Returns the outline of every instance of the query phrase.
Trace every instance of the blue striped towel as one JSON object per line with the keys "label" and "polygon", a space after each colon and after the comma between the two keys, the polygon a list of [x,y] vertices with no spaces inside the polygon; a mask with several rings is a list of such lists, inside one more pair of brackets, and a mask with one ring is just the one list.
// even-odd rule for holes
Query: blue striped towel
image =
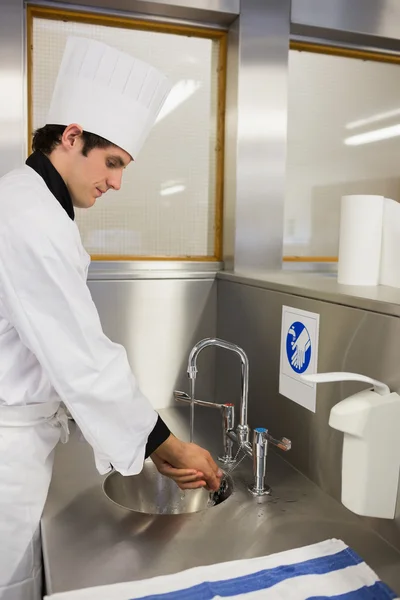
{"label": "blue striped towel", "polygon": [[341,541],[333,539],[309,546],[254,559],[236,561],[194,568],[179,573],[133,582],[104,586],[47,596],[47,600],[152,600],[211,600],[219,598],[241,600],[261,599],[266,600],[394,600],[398,596],[388,588],[355,552]]}

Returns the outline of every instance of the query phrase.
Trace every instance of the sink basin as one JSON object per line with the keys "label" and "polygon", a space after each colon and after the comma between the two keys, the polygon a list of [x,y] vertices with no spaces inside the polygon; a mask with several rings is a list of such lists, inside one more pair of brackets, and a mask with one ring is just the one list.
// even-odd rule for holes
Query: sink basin
{"label": "sink basin", "polygon": [[147,459],[144,464],[144,468],[140,474],[133,476],[123,476],[117,472],[111,472],[104,481],[103,489],[108,499],[121,507],[132,511],[149,514],[181,514],[198,512],[214,506],[226,500],[231,494],[233,490],[232,480],[227,476],[223,488],[216,494],[208,492],[204,488],[184,491],[180,490],[175,482],[159,473],[151,459]]}

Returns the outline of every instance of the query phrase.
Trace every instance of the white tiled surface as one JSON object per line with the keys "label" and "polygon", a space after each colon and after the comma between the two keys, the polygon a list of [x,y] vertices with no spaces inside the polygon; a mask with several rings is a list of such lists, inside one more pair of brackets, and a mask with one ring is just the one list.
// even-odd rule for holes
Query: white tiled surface
{"label": "white tiled surface", "polygon": [[341,196],[348,194],[373,194],[384,195],[400,202],[400,136],[357,146],[345,145],[344,140],[351,136],[400,124],[400,65],[375,62],[291,50],[289,60],[288,137],[284,250],[285,255],[337,256]]}
{"label": "white tiled surface", "polygon": [[[94,38],[114,46],[154,65],[166,74],[174,84],[193,86],[194,93],[155,125],[135,164],[131,164],[125,172],[122,189],[118,192],[110,191],[89,211],[77,210],[77,221],[85,247],[91,254],[107,254],[149,256],[213,256],[214,250],[216,155],[216,123],[218,44],[207,39],[94,25],[39,19],[35,19],[33,30],[33,127],[37,128],[45,124],[48,107],[67,36],[72,34]],[[174,188],[176,193],[163,195],[164,190]]]}

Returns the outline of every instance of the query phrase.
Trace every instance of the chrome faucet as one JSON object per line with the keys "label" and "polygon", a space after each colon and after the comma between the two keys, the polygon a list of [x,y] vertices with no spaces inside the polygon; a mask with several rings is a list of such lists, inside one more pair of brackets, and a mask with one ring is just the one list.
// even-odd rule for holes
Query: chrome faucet
{"label": "chrome faucet", "polygon": [[[247,455],[253,459],[254,484],[248,487],[251,493],[258,496],[270,493],[270,487],[265,483],[266,473],[266,457],[269,442],[285,451],[291,450],[291,442],[286,437],[279,440],[274,439],[265,428],[254,428],[252,444],[248,441],[250,429],[247,422],[248,404],[249,360],[243,349],[232,343],[216,338],[206,338],[197,343],[190,352],[187,370],[188,375],[191,380],[192,398],[186,393],[179,391],[174,392],[175,400],[191,404],[192,408],[196,405],[218,409],[222,412],[223,424],[223,433],[224,455],[217,460],[225,464],[235,464],[237,458],[233,456],[233,444],[236,443]],[[239,355],[241,362],[241,388],[240,411],[240,421],[235,432],[234,423],[234,404],[220,404],[194,399],[194,384],[197,374],[197,358],[200,352],[208,346],[217,346],[230,350]],[[193,429],[193,411],[191,417],[191,432]]]}
{"label": "chrome faucet", "polygon": [[237,430],[238,436],[241,443],[249,442],[249,428],[247,423],[248,407],[248,392],[249,370],[249,362],[246,353],[238,346],[232,343],[216,338],[206,338],[196,344],[191,351],[189,356],[187,372],[190,379],[195,379],[197,374],[197,359],[201,351],[205,348],[211,346],[217,346],[231,351],[239,355],[241,362],[241,388],[240,411],[240,421]]}

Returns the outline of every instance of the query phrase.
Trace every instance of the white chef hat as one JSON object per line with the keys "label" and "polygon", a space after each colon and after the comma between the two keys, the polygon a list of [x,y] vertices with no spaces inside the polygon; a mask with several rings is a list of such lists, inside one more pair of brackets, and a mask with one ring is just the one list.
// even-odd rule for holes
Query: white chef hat
{"label": "white chef hat", "polygon": [[51,124],[67,125],[77,123],[86,131],[99,135],[125,150],[135,159],[150,131],[163,104],[171,89],[171,85],[165,76],[153,67],[127,54],[98,41],[79,37],[68,37],[55,86],[46,123]]}

